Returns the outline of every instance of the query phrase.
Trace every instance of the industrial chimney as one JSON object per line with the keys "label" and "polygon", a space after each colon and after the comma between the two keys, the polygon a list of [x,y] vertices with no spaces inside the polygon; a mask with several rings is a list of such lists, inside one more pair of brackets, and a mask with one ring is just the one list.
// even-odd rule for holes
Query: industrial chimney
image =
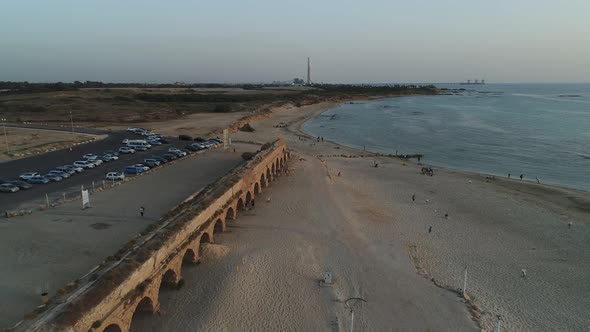
{"label": "industrial chimney", "polygon": [[311,68],[310,59],[308,56],[307,61],[307,85],[311,85]]}

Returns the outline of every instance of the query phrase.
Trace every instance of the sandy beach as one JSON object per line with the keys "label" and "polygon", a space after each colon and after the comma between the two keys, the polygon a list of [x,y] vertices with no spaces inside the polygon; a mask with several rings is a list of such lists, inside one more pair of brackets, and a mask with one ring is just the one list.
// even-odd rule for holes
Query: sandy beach
{"label": "sandy beach", "polygon": [[[234,140],[265,142],[281,136],[297,156],[290,166],[290,175],[282,177],[262,194],[255,209],[242,214],[219,243],[211,245],[201,264],[193,269],[182,291],[167,293],[162,302],[162,315],[139,319],[140,330],[349,330],[350,314],[342,302],[350,296],[367,299],[355,310],[355,329],[362,331],[383,330],[444,331],[494,329],[499,314],[503,329],[511,331],[565,331],[584,330],[590,323],[587,313],[590,269],[589,193],[505,179],[488,179],[483,175],[437,168],[434,177],[420,175],[420,166],[394,158],[378,157],[329,142],[318,142],[301,132],[301,124],[332,105],[327,103],[298,108],[275,109],[273,117],[252,123],[255,132],[239,132],[233,135]],[[467,292],[478,310],[474,313],[458,294],[466,266],[468,273]],[[318,281],[326,270],[332,272],[335,281],[332,287],[320,287]],[[287,128],[275,128],[281,122],[288,124]],[[356,158],[345,158],[340,155],[363,156]]]}

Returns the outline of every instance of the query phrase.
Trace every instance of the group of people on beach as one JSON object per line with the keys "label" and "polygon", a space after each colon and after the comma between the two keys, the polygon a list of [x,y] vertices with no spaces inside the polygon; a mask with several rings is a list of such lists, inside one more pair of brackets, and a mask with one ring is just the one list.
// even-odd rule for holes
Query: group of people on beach
{"label": "group of people on beach", "polygon": [[[538,185],[539,183],[540,185],[540,181],[538,177],[535,177],[535,179]],[[519,175],[520,180],[523,180],[524,178],[524,174],[520,174],[520,177]],[[511,173],[508,173],[508,176],[506,177],[511,178]]]}
{"label": "group of people on beach", "polygon": [[[412,194],[411,199],[413,203],[414,203],[416,199],[416,195],[414,194]],[[429,235],[432,231],[432,226],[429,226],[428,231]],[[449,214],[447,213],[445,213],[444,216],[445,219],[447,219],[449,218]],[[427,199],[426,198],[425,203],[429,203],[429,200]]]}

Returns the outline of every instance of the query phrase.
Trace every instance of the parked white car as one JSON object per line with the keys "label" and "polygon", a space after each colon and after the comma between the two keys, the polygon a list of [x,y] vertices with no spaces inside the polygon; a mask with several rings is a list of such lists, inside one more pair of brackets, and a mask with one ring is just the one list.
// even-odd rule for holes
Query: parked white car
{"label": "parked white car", "polygon": [[73,165],[64,165],[63,167],[67,169],[71,169],[78,173],[84,172],[82,171],[85,170],[81,167],[78,167]]}
{"label": "parked white car", "polygon": [[36,177],[41,175],[37,172],[28,172],[30,173],[25,173],[19,176],[19,179],[23,180],[27,180],[33,177]]}
{"label": "parked white car", "polygon": [[137,168],[142,169],[142,171],[147,171],[151,168],[150,167],[143,164],[135,164],[134,166]]}
{"label": "parked white car", "polygon": [[119,147],[119,152],[125,154],[134,154],[136,152],[133,148],[129,147],[121,147],[120,149]]}
{"label": "parked white car", "polygon": [[125,176],[123,173],[117,172],[108,172],[105,177],[106,179],[111,180],[124,180]]}
{"label": "parked white car", "polygon": [[178,155],[185,156],[187,155],[187,153],[177,148],[169,148],[168,152],[174,153]]}
{"label": "parked white car", "polygon": [[87,160],[82,160],[84,161],[75,161],[73,164],[74,166],[83,168],[84,169],[88,169],[95,168],[96,166],[95,164]]}

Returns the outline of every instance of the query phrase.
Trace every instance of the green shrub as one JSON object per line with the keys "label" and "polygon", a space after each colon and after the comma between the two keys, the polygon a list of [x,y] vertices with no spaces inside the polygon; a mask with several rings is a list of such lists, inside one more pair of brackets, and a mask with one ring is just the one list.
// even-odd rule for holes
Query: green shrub
{"label": "green shrub", "polygon": [[242,158],[245,160],[250,160],[254,158],[255,154],[251,152],[246,152],[242,153]]}

